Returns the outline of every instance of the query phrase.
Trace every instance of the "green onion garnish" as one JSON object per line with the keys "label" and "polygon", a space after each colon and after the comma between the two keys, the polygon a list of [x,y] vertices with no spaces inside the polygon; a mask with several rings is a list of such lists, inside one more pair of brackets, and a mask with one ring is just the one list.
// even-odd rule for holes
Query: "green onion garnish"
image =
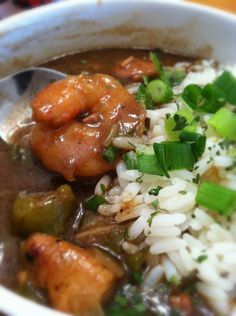
{"label": "green onion garnish", "polygon": [[229,140],[236,140],[236,114],[235,114],[226,108],[222,108],[219,110],[209,119],[208,124],[214,128],[216,132],[220,137],[225,138]]}
{"label": "green onion garnish", "polygon": [[168,81],[171,86],[179,85],[184,79],[186,76],[186,72],[184,68],[183,68],[165,67],[164,69],[166,77]]}
{"label": "green onion garnish", "polygon": [[146,154],[142,153],[144,154],[137,154],[138,168],[139,171],[146,174],[158,175],[162,176],[165,175],[162,168],[158,163],[156,157],[157,156],[153,153],[154,154]]}
{"label": "green onion garnish", "polygon": [[157,80],[150,81],[147,85],[146,90],[146,95],[149,96],[154,104],[161,104],[166,103],[170,101],[173,95],[171,87],[166,83],[163,81],[159,79],[155,79]]}
{"label": "green onion garnish", "polygon": [[163,176],[164,174],[162,168],[158,163],[156,157],[153,147],[154,146],[146,145],[137,145],[136,150],[137,160],[138,170],[143,173],[155,175],[159,175]]}
{"label": "green onion garnish", "polygon": [[120,149],[115,147],[111,145],[107,146],[109,147],[104,148],[103,153],[103,159],[107,161],[108,163],[112,163],[117,159],[120,154]]}
{"label": "green onion garnish", "polygon": [[169,139],[174,140],[179,140],[179,135],[182,129],[187,130],[191,132],[195,132],[197,127],[197,124],[194,116],[192,112],[192,111],[187,108],[184,108],[180,110],[174,115],[166,119],[165,125],[165,129]]}
{"label": "green onion garnish", "polygon": [[214,113],[221,107],[225,104],[226,98],[225,100],[225,95],[214,83],[212,84],[208,84],[204,87],[203,88],[195,84],[188,85],[184,90],[182,94],[183,99],[191,108],[201,112],[205,112]]}
{"label": "green onion garnish", "polygon": [[194,152],[196,159],[197,159],[202,156],[203,153],[205,149],[206,141],[206,136],[198,133],[189,132],[189,131],[184,130],[180,133],[179,138],[181,140],[179,141],[192,143],[192,148]]}
{"label": "green onion garnish", "polygon": [[150,58],[156,69],[157,74],[160,79],[165,82],[168,83],[168,81],[162,65],[160,62],[158,57],[156,53],[150,52],[150,55],[149,53]]}
{"label": "green onion garnish", "polygon": [[208,208],[210,210],[218,212],[219,214],[228,216],[232,214],[236,209],[236,191],[233,190],[211,182],[206,181],[201,184],[198,190],[196,198],[196,203],[201,206]]}
{"label": "green onion garnish", "polygon": [[195,156],[193,151],[192,144],[188,143],[183,143],[175,141],[176,142],[171,142],[165,141],[167,142],[157,143],[153,144],[156,157],[158,162],[162,168],[164,174],[168,177],[169,177],[168,171],[174,170],[185,169],[192,169],[195,162]]}
{"label": "green onion garnish", "polygon": [[128,170],[137,170],[138,168],[137,156],[135,152],[134,151],[130,151],[126,153],[123,156],[124,161]]}
{"label": "green onion garnish", "polygon": [[214,113],[225,104],[226,100],[225,93],[220,89],[214,83],[212,84],[207,84],[202,90],[202,96],[204,99],[204,100],[203,104],[198,107],[197,110],[203,112]]}
{"label": "green onion garnish", "polygon": [[107,204],[107,200],[103,197],[98,195],[93,195],[93,196],[87,199],[84,203],[84,207],[89,210],[96,212],[99,206],[103,204]]}
{"label": "green onion garnish", "polygon": [[146,88],[145,84],[141,84],[138,89],[137,96],[136,95],[136,100],[141,104],[147,109],[153,109],[154,107],[151,97],[146,93]]}
{"label": "green onion garnish", "polygon": [[202,88],[199,86],[195,84],[191,84],[185,87],[183,92],[182,95],[183,100],[185,101],[190,108],[195,109],[200,105],[203,100],[201,93],[202,92]]}
{"label": "green onion garnish", "polygon": [[214,113],[220,109],[227,102],[236,105],[236,79],[230,72],[226,70],[211,84],[208,84],[203,87],[193,84],[186,86],[182,94],[183,99],[190,107],[199,111],[205,112]]}
{"label": "green onion garnish", "polygon": [[236,79],[230,72],[226,70],[216,79],[214,83],[225,95],[227,102],[236,105]]}

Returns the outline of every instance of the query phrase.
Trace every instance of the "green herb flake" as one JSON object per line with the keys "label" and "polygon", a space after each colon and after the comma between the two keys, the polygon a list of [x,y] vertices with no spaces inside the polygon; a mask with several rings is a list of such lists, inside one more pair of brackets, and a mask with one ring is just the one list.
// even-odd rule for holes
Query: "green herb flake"
{"label": "green herb flake", "polygon": [[152,226],[152,222],[154,218],[159,212],[158,211],[154,211],[156,212],[153,212],[147,220],[148,226],[151,227]]}
{"label": "green herb flake", "polygon": [[137,284],[141,284],[144,280],[143,276],[141,272],[133,272],[132,275],[132,279],[133,283]]}
{"label": "green herb flake", "polygon": [[105,194],[106,190],[105,185],[102,183],[100,186],[100,188],[103,194]]}
{"label": "green herb flake", "polygon": [[80,62],[82,64],[87,64],[87,60],[83,59],[81,59]]}
{"label": "green herb flake", "polygon": [[185,116],[182,116],[178,114],[175,114],[174,116],[174,120],[176,125],[175,126],[172,130],[173,131],[179,131],[183,129],[187,126],[189,125]]}
{"label": "green herb flake", "polygon": [[140,303],[135,305],[135,310],[138,312],[145,312],[147,308],[146,307],[144,303]]}
{"label": "green herb flake", "polygon": [[93,195],[93,196],[87,199],[84,203],[84,207],[89,210],[96,212],[99,206],[103,204],[107,204],[108,203],[106,199],[104,197],[97,195]]}
{"label": "green herb flake", "polygon": [[120,154],[120,149],[115,147],[111,145],[110,145],[105,148],[104,147],[103,154],[103,159],[109,163],[113,163],[118,157]]}
{"label": "green herb flake", "polygon": [[199,258],[198,256],[196,260],[194,260],[198,263],[201,263],[207,259],[209,257],[206,255],[200,255]]}
{"label": "green herb flake", "polygon": [[179,286],[181,282],[179,278],[175,275],[174,275],[172,276],[171,276],[170,280],[169,280],[171,284],[172,284],[177,287]]}
{"label": "green herb flake", "polygon": [[122,306],[126,306],[128,303],[128,299],[123,295],[117,295],[115,299],[116,302]]}
{"label": "green herb flake", "polygon": [[177,192],[182,195],[186,195],[187,193],[187,191],[185,190],[180,190],[182,191]]}
{"label": "green herb flake", "polygon": [[149,196],[150,195],[158,196],[159,192],[162,188],[163,187],[159,186],[158,187],[150,189],[148,192]]}
{"label": "green herb flake", "polygon": [[192,179],[192,181],[194,184],[198,184],[200,180],[200,174],[197,174],[195,178]]}
{"label": "green herb flake", "polygon": [[125,240],[128,240],[129,238],[129,230],[127,227],[124,232],[124,236]]}

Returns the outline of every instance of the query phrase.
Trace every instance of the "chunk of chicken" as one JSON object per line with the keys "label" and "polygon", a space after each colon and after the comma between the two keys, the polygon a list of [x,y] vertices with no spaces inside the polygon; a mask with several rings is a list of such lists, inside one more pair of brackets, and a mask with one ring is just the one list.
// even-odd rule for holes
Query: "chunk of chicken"
{"label": "chunk of chicken", "polygon": [[86,250],[59,239],[55,237],[44,234],[35,234],[23,243],[23,253],[26,259],[26,263],[29,274],[38,287],[47,290],[50,301],[53,307],[59,310],[81,316],[92,316],[103,315],[101,304],[107,299],[113,288],[116,278],[112,272],[106,268],[103,264],[99,262]]}

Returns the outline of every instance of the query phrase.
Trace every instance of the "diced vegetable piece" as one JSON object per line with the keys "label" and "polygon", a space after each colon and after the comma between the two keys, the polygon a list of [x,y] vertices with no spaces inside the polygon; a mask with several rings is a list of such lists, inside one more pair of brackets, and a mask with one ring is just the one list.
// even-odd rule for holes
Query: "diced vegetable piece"
{"label": "diced vegetable piece", "polygon": [[226,70],[215,80],[214,85],[215,85],[223,92],[224,92],[227,102],[236,105],[236,79],[230,72]]}
{"label": "diced vegetable piece", "polygon": [[236,140],[236,114],[235,114],[226,108],[222,108],[219,110],[209,119],[208,124],[214,128],[216,132],[220,137],[225,138],[229,140]]}
{"label": "diced vegetable piece", "polygon": [[171,99],[173,94],[171,88],[168,84],[163,81],[159,79],[157,79],[148,83],[147,87],[146,88],[146,92],[147,96],[149,96],[154,104],[161,104],[169,102]]}
{"label": "diced vegetable piece", "polygon": [[192,147],[194,151],[196,159],[197,159],[202,156],[203,153],[205,149],[206,141],[206,136],[198,133],[189,132],[189,131],[184,130],[180,133],[179,137],[180,141],[184,142],[188,142],[192,143]]}
{"label": "diced vegetable piece", "polygon": [[20,192],[15,199],[13,206],[13,223],[16,230],[21,236],[27,236],[35,232],[42,232],[54,235],[58,235],[62,232],[67,221],[70,216],[77,207],[77,201],[75,196],[69,185],[63,185],[52,191],[41,193],[32,193]]}
{"label": "diced vegetable piece", "polygon": [[179,135],[182,130],[190,131],[191,132],[195,132],[197,127],[197,123],[196,122],[195,117],[191,111],[187,108],[182,108],[184,109],[179,110],[175,115],[168,118],[165,123],[165,129],[168,136],[171,140],[177,140],[179,139]]}
{"label": "diced vegetable piece", "polygon": [[145,145],[141,145],[137,147],[136,152],[137,156],[138,170],[143,173],[163,176],[165,174],[164,173],[161,166],[158,163],[152,146]]}
{"label": "diced vegetable piece", "polygon": [[107,161],[108,163],[112,163],[117,159],[120,154],[120,149],[115,147],[111,145],[110,145],[104,149],[103,154],[103,159]]}
{"label": "diced vegetable piece", "polygon": [[96,212],[99,206],[103,204],[107,204],[107,200],[102,196],[96,195],[94,195],[88,199],[84,202],[84,207],[89,210]]}
{"label": "diced vegetable piece", "polygon": [[211,182],[206,181],[201,184],[198,190],[196,198],[196,203],[213,211],[215,211],[223,215],[227,216],[231,215],[235,210],[236,212],[236,191],[233,190]]}
{"label": "diced vegetable piece", "polygon": [[125,153],[123,156],[124,161],[125,161],[126,166],[128,170],[134,170],[138,169],[137,155],[136,154],[134,151],[132,151]]}
{"label": "diced vegetable piece", "polygon": [[161,166],[164,173],[168,178],[169,176],[168,171],[174,170],[185,169],[192,169],[195,162],[195,156],[192,147],[192,145],[188,143],[174,142],[167,142],[157,143],[153,144],[158,163]]}

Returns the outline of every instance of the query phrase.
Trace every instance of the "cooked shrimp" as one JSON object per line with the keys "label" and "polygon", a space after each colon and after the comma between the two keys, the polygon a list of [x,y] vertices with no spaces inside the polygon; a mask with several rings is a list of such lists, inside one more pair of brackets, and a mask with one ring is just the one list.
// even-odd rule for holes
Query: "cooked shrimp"
{"label": "cooked shrimp", "polygon": [[115,66],[113,70],[113,74],[118,78],[123,79],[131,79],[135,81],[139,81],[142,80],[142,76],[149,76],[151,77],[156,75],[156,70],[154,65],[150,60],[146,60],[130,56],[120,63]]}
{"label": "cooked shrimp", "polygon": [[23,243],[23,254],[26,259],[26,264],[29,278],[33,280],[39,288],[45,289],[48,293],[49,299],[53,307],[61,311],[71,313],[82,316],[95,316],[102,315],[101,305],[108,298],[115,284],[116,277],[113,271],[108,269],[103,260],[101,262],[90,254],[87,250],[45,234],[35,234]]}
{"label": "cooked shrimp", "polygon": [[98,74],[93,75],[83,75],[70,77],[54,83],[50,85],[37,94],[35,98],[32,102],[33,117],[37,124],[32,130],[31,141],[32,149],[48,169],[59,172],[68,180],[72,180],[79,176],[95,176],[114,169],[115,163],[109,163],[103,159],[103,152],[105,147],[110,144],[113,137],[119,134],[125,135],[131,133],[139,136],[143,134],[144,120],[144,110],[137,104],[135,100],[118,81],[108,75]]}

